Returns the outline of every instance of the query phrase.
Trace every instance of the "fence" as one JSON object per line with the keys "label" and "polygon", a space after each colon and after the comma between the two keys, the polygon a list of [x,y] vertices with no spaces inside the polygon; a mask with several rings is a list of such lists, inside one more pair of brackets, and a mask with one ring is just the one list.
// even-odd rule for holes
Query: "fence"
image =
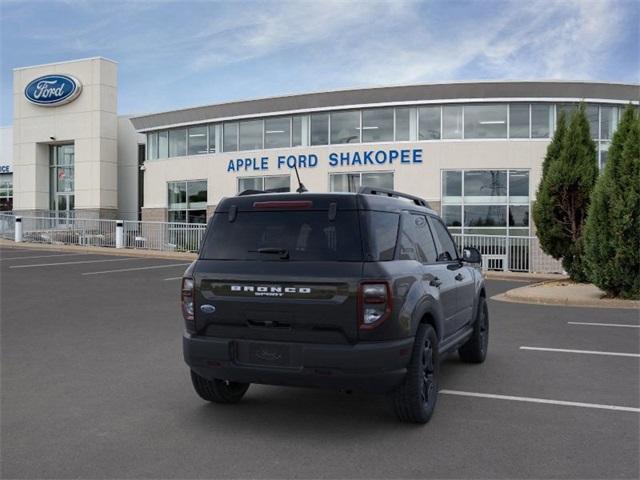
{"label": "fence", "polygon": [[[561,263],[545,254],[541,249],[537,237],[509,237],[503,236],[454,234],[454,238],[460,249],[471,247],[477,248],[483,256],[483,269],[494,270],[539,273],[559,273],[563,271]],[[26,242],[111,247],[117,247],[117,220],[111,220],[44,217],[22,217],[22,239]],[[127,248],[166,251],[197,251],[204,237],[206,225],[198,224],[158,222],[122,221],[122,247]],[[15,234],[15,216],[8,214],[0,214],[0,237],[13,239]]]}
{"label": "fence", "polygon": [[556,260],[544,253],[540,247],[539,240],[536,236],[521,236],[515,237],[484,235],[473,235],[455,234],[454,237],[460,249],[473,246],[479,250],[483,258],[483,269],[488,270],[494,270],[539,273],[562,273],[563,269],[560,261]]}

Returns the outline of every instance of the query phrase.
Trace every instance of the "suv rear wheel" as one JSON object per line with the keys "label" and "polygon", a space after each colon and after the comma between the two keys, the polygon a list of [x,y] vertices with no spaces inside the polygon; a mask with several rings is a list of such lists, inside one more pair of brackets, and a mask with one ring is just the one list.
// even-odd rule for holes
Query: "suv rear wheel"
{"label": "suv rear wheel", "polygon": [[469,363],[481,363],[485,360],[488,348],[489,330],[489,319],[487,303],[485,297],[480,297],[479,300],[477,316],[472,335],[467,342],[457,350],[462,361]]}
{"label": "suv rear wheel", "polygon": [[435,408],[437,398],[439,366],[438,340],[435,331],[431,325],[423,324],[418,328],[410,362],[404,382],[394,391],[389,394],[397,417],[402,421],[414,423],[425,423],[429,421]]}
{"label": "suv rear wheel", "polygon": [[250,385],[249,383],[238,383],[217,379],[209,380],[199,375],[191,370],[191,378],[193,386],[197,394],[203,399],[211,402],[229,404],[239,402],[247,391]]}

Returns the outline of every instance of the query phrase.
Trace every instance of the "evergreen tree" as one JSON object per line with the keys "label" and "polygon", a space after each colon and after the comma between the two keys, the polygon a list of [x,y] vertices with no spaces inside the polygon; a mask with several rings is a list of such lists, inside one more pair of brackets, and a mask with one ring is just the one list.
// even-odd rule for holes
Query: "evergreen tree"
{"label": "evergreen tree", "polygon": [[610,295],[626,298],[640,298],[640,120],[635,108],[629,106],[625,110],[610,147],[608,159],[604,172],[598,180],[594,191],[585,230],[585,258],[588,277],[593,283]]}
{"label": "evergreen tree", "polygon": [[583,263],[583,242],[582,235],[591,193],[597,178],[598,172],[596,157],[596,147],[591,137],[584,106],[582,104],[572,116],[569,125],[562,137],[558,157],[549,161],[543,176],[534,208],[534,218],[542,249],[556,259],[562,259],[563,267],[574,281],[587,281]]}

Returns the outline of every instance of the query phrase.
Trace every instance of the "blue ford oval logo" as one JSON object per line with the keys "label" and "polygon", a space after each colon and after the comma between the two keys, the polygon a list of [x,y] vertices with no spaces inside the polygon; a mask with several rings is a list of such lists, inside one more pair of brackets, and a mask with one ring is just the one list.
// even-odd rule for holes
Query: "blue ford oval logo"
{"label": "blue ford oval logo", "polygon": [[82,87],[80,82],[72,76],[66,75],[47,75],[32,80],[26,87],[24,93],[27,100],[34,104],[45,106],[55,106],[71,102],[80,94]]}
{"label": "blue ford oval logo", "polygon": [[208,304],[202,304],[200,308],[203,313],[210,314],[215,312],[216,310],[215,306]]}

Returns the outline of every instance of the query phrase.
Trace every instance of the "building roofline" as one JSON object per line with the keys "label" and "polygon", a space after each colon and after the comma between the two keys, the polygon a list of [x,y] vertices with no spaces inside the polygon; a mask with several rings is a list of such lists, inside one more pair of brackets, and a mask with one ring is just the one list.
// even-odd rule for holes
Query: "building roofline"
{"label": "building roofline", "polygon": [[88,57],[86,58],[69,60],[57,62],[53,62],[35,65],[20,67],[13,68],[13,71],[29,69],[41,67],[58,65],[62,64],[75,63],[90,60],[104,60],[113,63],[117,65],[118,62],[108,58],[101,56],[96,56],[92,57]]}
{"label": "building roofline", "polygon": [[545,98],[588,99],[597,99],[628,102],[640,100],[640,84],[608,82],[557,80],[483,80],[474,82],[466,81],[444,82],[407,85],[390,85],[293,94],[232,101],[147,114],[131,118],[137,130],[146,130],[192,123],[204,123],[208,121],[219,121],[224,119],[258,117],[296,112],[329,110],[346,106],[362,108],[368,105],[372,106],[434,102],[438,100],[445,103],[462,99],[470,101],[492,98],[492,99],[529,98],[533,100]]}

